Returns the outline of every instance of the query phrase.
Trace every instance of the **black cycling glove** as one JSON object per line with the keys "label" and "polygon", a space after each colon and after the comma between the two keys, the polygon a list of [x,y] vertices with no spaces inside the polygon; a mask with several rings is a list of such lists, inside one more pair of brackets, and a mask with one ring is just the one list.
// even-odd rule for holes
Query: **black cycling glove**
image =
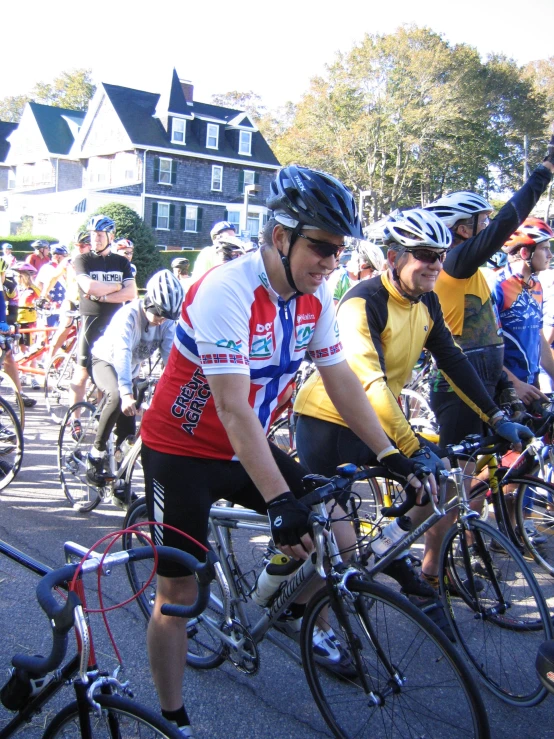
{"label": "black cycling glove", "polygon": [[522,440],[527,440],[533,438],[533,432],[527,427],[521,424],[512,422],[503,414],[496,414],[490,419],[489,424],[492,428],[494,433],[513,444],[520,444]]}
{"label": "black cycling glove", "polygon": [[300,544],[300,538],[309,531],[308,519],[312,510],[290,492],[286,492],[269,502],[268,507],[268,515],[270,523],[272,537],[276,545],[294,546]]}
{"label": "black cycling glove", "polygon": [[445,469],[444,465],[440,457],[428,446],[423,446],[411,455],[410,459],[420,462],[431,470],[431,471],[438,480],[438,472]]}
{"label": "black cycling glove", "polygon": [[426,466],[424,461],[412,457],[408,459],[396,449],[394,451],[381,458],[379,463],[396,476],[403,480],[407,481],[408,477],[412,474],[420,480],[424,480],[432,471]]}

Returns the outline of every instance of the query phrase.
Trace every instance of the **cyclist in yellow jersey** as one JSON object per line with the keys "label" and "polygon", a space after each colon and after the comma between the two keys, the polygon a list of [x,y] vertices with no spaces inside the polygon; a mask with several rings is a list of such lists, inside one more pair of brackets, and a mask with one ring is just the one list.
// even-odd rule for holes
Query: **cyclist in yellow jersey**
{"label": "cyclist in yellow jersey", "polygon": [[[442,468],[437,447],[421,439],[413,432],[398,403],[398,398],[423,348],[429,350],[458,396],[495,429],[496,433],[518,445],[520,436],[531,436],[528,429],[508,421],[487,392],[467,358],[455,343],[444,321],[438,298],[433,291],[452,237],[441,221],[428,211],[415,209],[392,215],[385,228],[385,242],[388,247],[389,270],[382,275],[357,284],[349,290],[339,305],[337,318],[347,360],[360,380],[385,432],[401,451],[411,458],[423,460],[434,472]],[[358,464],[376,464],[376,456],[347,425],[329,398],[319,376],[314,373],[300,390],[294,408],[299,417],[297,425],[297,445],[300,461],[313,472],[331,476],[337,465],[347,462]],[[401,557],[384,571],[400,583],[404,592],[416,596],[434,596],[432,588],[417,578],[405,559]],[[443,534],[452,523],[449,516],[427,532],[423,572],[435,575]],[[410,516],[416,525],[429,515],[430,510],[412,509]]]}
{"label": "cyclist in yellow jersey", "polygon": [[[455,192],[432,203],[426,208],[439,217],[452,234],[454,242],[448,252],[435,289],[440,301],[446,322],[455,338],[468,357],[490,394],[494,395],[500,382],[505,387],[509,387],[509,382],[503,380],[503,366],[504,344],[498,320],[491,302],[491,290],[480,267],[498,251],[529,214],[548,185],[554,171],[554,136],[548,148],[547,156],[541,165],[537,167],[523,186],[500,210],[493,220],[488,220],[493,207],[481,196],[468,192]],[[481,432],[482,425],[479,417],[455,396],[443,375],[439,372],[432,379],[431,405],[441,428],[440,444],[456,443],[467,434]],[[537,388],[536,397],[541,396]]]}
{"label": "cyclist in yellow jersey", "polygon": [[228,221],[222,221],[214,224],[210,232],[210,236],[214,245],[204,247],[200,252],[196,260],[191,277],[192,282],[196,281],[212,268],[222,263],[217,250],[217,246],[220,239],[225,236],[236,236],[234,225]]}

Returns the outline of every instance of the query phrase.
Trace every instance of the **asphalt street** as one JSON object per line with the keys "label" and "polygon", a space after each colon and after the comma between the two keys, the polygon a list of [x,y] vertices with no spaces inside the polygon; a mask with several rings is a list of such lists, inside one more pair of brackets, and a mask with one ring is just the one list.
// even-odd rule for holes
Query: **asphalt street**
{"label": "asphalt street", "polygon": [[[312,700],[301,666],[272,644],[265,641],[260,647],[260,670],[252,677],[241,674],[230,664],[209,672],[187,670],[183,690],[197,739],[280,739],[331,736]],[[63,565],[63,541],[71,540],[90,546],[105,534],[120,527],[124,513],[107,502],[87,515],[75,513],[65,499],[58,480],[56,464],[56,444],[58,429],[46,416],[41,393],[35,392],[40,404],[27,413],[23,467],[17,479],[0,494],[0,538],[52,567]],[[48,654],[50,641],[49,626],[34,597],[37,577],[3,556],[0,561],[0,685],[4,682],[12,655],[17,652]],[[132,603],[110,614],[109,620],[123,658],[126,678],[130,680],[137,699],[155,709],[157,703],[147,663],[145,643],[145,621],[137,605]],[[554,737],[553,696],[532,709],[515,709],[484,691],[493,737]],[[92,616],[99,665],[112,670],[117,662],[99,616]],[[74,698],[69,686],[45,710],[32,726],[26,726],[18,735],[31,738],[41,736],[41,729],[61,706]],[[112,604],[131,595],[124,572],[121,568],[105,581],[106,601]],[[0,707],[0,728],[7,724],[10,714]]]}

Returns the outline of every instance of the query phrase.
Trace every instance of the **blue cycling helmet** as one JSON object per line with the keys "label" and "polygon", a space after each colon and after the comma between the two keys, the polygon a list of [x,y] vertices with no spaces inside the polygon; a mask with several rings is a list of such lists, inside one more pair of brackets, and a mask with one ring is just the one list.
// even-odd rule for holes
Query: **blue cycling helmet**
{"label": "blue cycling helmet", "polygon": [[98,215],[91,217],[87,225],[87,231],[102,231],[110,233],[114,233],[116,228],[115,223],[112,219],[106,216],[102,215]]}

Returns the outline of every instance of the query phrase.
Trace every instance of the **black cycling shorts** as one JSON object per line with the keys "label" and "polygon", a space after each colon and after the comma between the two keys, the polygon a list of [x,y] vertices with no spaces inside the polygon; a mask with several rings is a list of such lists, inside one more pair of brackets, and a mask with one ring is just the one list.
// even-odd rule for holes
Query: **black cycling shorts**
{"label": "black cycling shorts", "polygon": [[87,369],[90,376],[92,376],[92,354],[91,349],[95,342],[102,336],[110,322],[111,317],[89,316],[82,316],[81,323],[79,332],[77,362],[78,365]]}
{"label": "black cycling shorts", "polygon": [[[265,514],[267,505],[242,465],[236,461],[214,460],[181,456],[158,452],[142,443],[142,458],[145,480],[146,498],[149,520],[169,524],[188,534],[206,546],[207,542],[209,513],[211,505],[221,498]],[[277,447],[270,443],[272,454],[290,490],[298,498],[304,494],[302,478],[307,472],[302,466]],[[155,543],[174,547],[192,554],[200,560],[205,560],[205,554],[200,548],[181,535],[165,528],[154,526],[151,535]],[[173,563],[158,566],[158,574],[167,577],[189,576],[189,571]]]}

